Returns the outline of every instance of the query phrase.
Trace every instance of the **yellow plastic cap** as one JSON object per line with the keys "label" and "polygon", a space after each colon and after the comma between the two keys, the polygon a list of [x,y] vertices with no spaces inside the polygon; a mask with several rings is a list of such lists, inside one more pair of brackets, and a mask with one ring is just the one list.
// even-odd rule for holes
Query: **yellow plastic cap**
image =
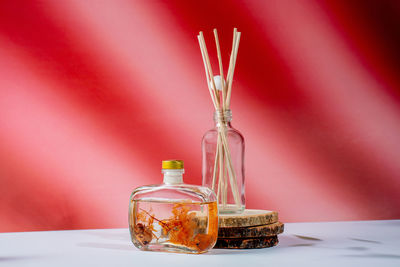
{"label": "yellow plastic cap", "polygon": [[162,169],[183,169],[184,165],[183,160],[166,160],[162,161]]}

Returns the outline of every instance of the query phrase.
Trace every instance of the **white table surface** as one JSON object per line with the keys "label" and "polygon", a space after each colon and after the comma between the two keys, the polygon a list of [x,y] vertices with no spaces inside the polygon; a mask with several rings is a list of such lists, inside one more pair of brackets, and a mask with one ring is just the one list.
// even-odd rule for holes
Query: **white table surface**
{"label": "white table surface", "polygon": [[400,220],[390,220],[388,221],[332,222],[326,223],[289,223],[285,225],[285,233],[279,236],[280,244],[272,248],[245,250],[226,250],[214,249],[207,253],[198,255],[152,252],[143,252],[135,248],[130,240],[128,229],[88,230],[33,232],[9,233],[0,233],[0,266],[118,266],[222,266],[295,266],[333,266],[337,267],[350,266],[372,266],[376,267],[391,266],[400,266]]}

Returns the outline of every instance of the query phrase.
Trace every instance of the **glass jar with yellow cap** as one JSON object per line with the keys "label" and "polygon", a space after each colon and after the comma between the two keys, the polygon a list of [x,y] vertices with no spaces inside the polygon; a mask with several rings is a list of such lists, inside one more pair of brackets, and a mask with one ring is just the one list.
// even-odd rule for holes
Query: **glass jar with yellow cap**
{"label": "glass jar with yellow cap", "polygon": [[182,160],[166,160],[162,162],[163,183],[159,185],[153,185],[143,186],[135,189],[130,197],[129,214],[129,227],[133,244],[138,248],[142,250],[174,252],[191,253],[197,254],[206,252],[214,246],[216,242],[218,233],[218,214],[216,197],[213,191],[206,187],[187,184],[183,183],[183,174],[184,172]]}

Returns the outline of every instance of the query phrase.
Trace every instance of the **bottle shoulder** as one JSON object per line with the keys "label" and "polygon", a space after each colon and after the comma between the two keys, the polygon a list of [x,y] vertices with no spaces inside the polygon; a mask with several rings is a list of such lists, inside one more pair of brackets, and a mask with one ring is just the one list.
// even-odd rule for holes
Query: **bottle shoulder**
{"label": "bottle shoulder", "polygon": [[133,191],[131,196],[131,200],[140,200],[138,199],[147,200],[158,201],[179,202],[183,202],[187,201],[204,203],[205,202],[211,202],[216,201],[216,197],[213,191],[206,187],[195,185],[186,184],[182,183],[183,184],[164,184],[150,185],[142,186],[137,188]]}
{"label": "bottle shoulder", "polygon": [[228,135],[231,135],[236,136],[241,139],[244,140],[244,138],[241,132],[235,128],[230,128],[228,131]]}
{"label": "bottle shoulder", "polygon": [[[228,127],[227,130],[227,132],[228,138],[233,139],[239,139],[243,142],[244,142],[244,138],[240,131],[232,127]],[[218,134],[218,127],[214,127],[206,132],[205,133],[202,140],[213,139],[217,138]]]}

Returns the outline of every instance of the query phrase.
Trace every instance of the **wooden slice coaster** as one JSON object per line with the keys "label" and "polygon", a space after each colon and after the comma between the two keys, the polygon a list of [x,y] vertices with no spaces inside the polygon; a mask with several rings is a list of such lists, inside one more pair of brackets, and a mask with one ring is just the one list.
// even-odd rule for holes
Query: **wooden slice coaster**
{"label": "wooden slice coaster", "polygon": [[246,239],[234,238],[218,238],[218,239],[214,248],[225,249],[248,249],[263,248],[272,247],[278,244],[278,238],[275,234],[275,236],[264,237],[258,238],[250,238]]}
{"label": "wooden slice coaster", "polygon": [[271,224],[257,226],[245,227],[220,227],[218,231],[218,238],[256,238],[270,236],[276,236],[284,231],[284,224],[280,222],[275,223]]}
{"label": "wooden slice coaster", "polygon": [[246,209],[243,213],[239,214],[219,214],[219,227],[245,227],[270,224],[278,222],[278,213],[274,211],[260,210]]}

